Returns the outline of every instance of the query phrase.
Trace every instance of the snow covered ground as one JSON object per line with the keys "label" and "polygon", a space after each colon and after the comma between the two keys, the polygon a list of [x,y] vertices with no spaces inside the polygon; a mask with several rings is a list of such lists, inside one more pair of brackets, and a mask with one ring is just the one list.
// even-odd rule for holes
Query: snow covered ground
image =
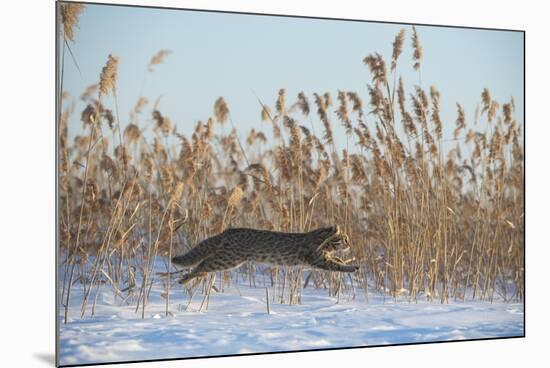
{"label": "snow covered ground", "polygon": [[[75,283],[68,324],[60,324],[60,364],[65,365],[135,360],[161,359],[329,348],[498,337],[523,335],[523,303],[455,302],[443,305],[437,302],[408,303],[405,299],[397,302],[371,293],[367,304],[361,292],[353,301],[346,294],[337,305],[336,298],[328,297],[328,291],[309,288],[303,289],[302,304],[294,305],[271,303],[271,314],[266,314],[265,291],[264,287],[252,288],[245,284],[228,288],[222,293],[212,292],[207,311],[198,312],[203,296],[198,292],[187,309],[189,297],[180,287],[170,291],[170,315],[165,317],[165,301],[161,296],[163,289],[159,282],[151,289],[151,297],[143,320],[140,313],[135,314],[135,304],[129,307],[106,288],[101,288],[94,316],[80,317],[81,288]],[[59,313],[62,321],[63,309]]]}

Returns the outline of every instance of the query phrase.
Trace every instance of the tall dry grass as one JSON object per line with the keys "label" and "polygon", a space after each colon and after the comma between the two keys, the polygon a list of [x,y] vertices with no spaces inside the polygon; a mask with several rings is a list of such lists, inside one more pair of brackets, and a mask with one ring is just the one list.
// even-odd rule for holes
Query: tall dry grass
{"label": "tall dry grass", "polygon": [[[522,300],[524,293],[524,166],[521,127],[514,118],[514,101],[496,102],[486,88],[480,96],[480,113],[475,128],[458,103],[453,137],[444,137],[444,123],[440,116],[441,97],[436,87],[421,88],[420,66],[423,54],[418,31],[412,28],[413,69],[418,71],[419,85],[406,92],[399,71],[407,31],[401,29],[394,41],[390,70],[381,54],[371,54],[363,59],[372,76],[365,102],[359,92],[339,91],[334,101],[330,93],[298,94],[294,100],[282,88],[272,108],[258,98],[261,121],[272,126],[272,141],[268,138],[259,124],[242,142],[231,118],[230,107],[221,96],[214,104],[211,118],[196,122],[192,135],[178,133],[168,118],[144,96],[138,100],[122,133],[116,105],[117,70],[125,61],[110,55],[95,84],[80,96],[88,105],[81,114],[82,134],[68,143],[69,117],[75,112],[67,108],[59,118],[60,218],[61,296],[67,317],[73,284],[82,283],[85,292],[80,314],[94,313],[98,292],[107,287],[144,317],[152,285],[159,284],[165,288],[166,314],[170,313],[169,299],[174,281],[170,257],[188,250],[199,241],[233,225],[291,232],[306,231],[329,224],[339,224],[351,240],[353,256],[361,268],[353,276],[283,267],[246,264],[238,273],[221,272],[216,286],[214,275],[191,286],[189,293],[204,292],[203,305],[213,286],[219,293],[243,277],[251,286],[263,287],[256,278],[261,271],[268,277],[273,302],[299,303],[305,287],[326,288],[331,296],[355,298],[356,293],[381,293],[395,299],[401,296],[412,302],[421,298],[445,303],[455,299]],[[159,67],[169,52],[161,49],[146,68]],[[334,131],[342,128],[346,138],[345,149],[334,144]],[[154,263],[164,258],[167,272],[159,276]],[[147,120],[155,124],[151,134],[143,134]],[[167,144],[177,139],[177,146]],[[223,127],[229,120],[231,129]]]}

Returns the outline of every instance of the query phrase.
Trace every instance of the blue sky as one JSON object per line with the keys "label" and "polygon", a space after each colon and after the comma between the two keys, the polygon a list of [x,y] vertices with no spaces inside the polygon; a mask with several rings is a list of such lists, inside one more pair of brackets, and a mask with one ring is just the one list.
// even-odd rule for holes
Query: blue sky
{"label": "blue sky", "polygon": [[[371,82],[370,73],[361,60],[370,53],[379,52],[385,57],[389,69],[393,40],[401,27],[407,31],[405,46],[398,65],[398,71],[403,77],[407,91],[418,83],[418,73],[412,69],[411,26],[390,24],[184,11],[98,5],[87,5],[71,48],[81,69],[81,75],[68,56],[65,65],[64,88],[76,99],[88,85],[98,82],[100,73],[110,53],[120,57],[117,91],[122,126],[127,125],[129,113],[141,94],[152,102],[161,95],[159,110],[176,124],[179,132],[189,134],[198,119],[205,120],[212,115],[213,102],[221,95],[227,100],[234,123],[243,137],[250,128],[261,129],[260,110],[255,94],[266,104],[273,106],[280,88],[286,88],[288,105],[293,103],[298,92],[304,91],[313,103],[313,92],[323,93],[329,91],[335,101],[338,90],[357,91],[366,103],[368,99],[366,84]],[[469,122],[473,121],[474,113],[484,87],[489,88],[494,99],[506,103],[512,95],[516,102],[516,119],[523,125],[523,34],[519,32],[481,30],[419,26],[417,30],[424,50],[422,65],[422,87],[435,85],[441,93],[441,115],[445,125],[444,138],[451,138],[456,116],[456,101],[463,105]],[[151,57],[160,49],[169,49],[173,52],[151,73],[146,70]],[[69,130],[72,137],[80,131],[79,114],[74,114]],[[337,142],[345,142],[344,131],[340,129],[334,133]],[[77,98],[76,111],[80,111],[85,107]],[[141,118],[142,124],[152,119],[148,113]],[[106,104],[113,108],[113,100],[107,99]],[[485,129],[481,119],[479,129]],[[333,124],[339,123],[333,115]]]}

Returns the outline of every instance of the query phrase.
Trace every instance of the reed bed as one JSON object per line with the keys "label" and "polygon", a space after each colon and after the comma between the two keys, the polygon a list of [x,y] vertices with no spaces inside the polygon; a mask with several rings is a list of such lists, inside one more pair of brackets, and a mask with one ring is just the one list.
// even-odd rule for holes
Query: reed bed
{"label": "reed bed", "polygon": [[[258,98],[258,124],[270,125],[270,135],[258,128],[250,130],[242,140],[232,120],[230,108],[222,96],[214,102],[211,118],[195,122],[193,134],[178,133],[170,119],[144,96],[137,101],[128,121],[120,121],[117,105],[117,70],[124,62],[111,54],[97,80],[80,97],[88,105],[80,114],[82,130],[72,143],[68,139],[69,120],[76,112],[65,102],[59,117],[59,202],[60,294],[66,322],[74,283],[83,284],[84,298],[80,309],[81,315],[92,314],[101,288],[113,290],[119,299],[135,306],[136,313],[144,317],[152,285],[163,285],[167,314],[171,313],[169,298],[176,286],[170,257],[187,251],[198,242],[229,227],[249,227],[291,232],[307,231],[331,224],[339,224],[350,238],[353,257],[361,269],[352,276],[313,270],[248,264],[236,272],[224,272],[188,285],[189,296],[202,292],[207,307],[210,292],[220,292],[243,280],[253,287],[267,287],[272,303],[300,303],[305,288],[322,288],[337,298],[353,298],[356,293],[382,293],[392,299],[413,302],[422,298],[443,303],[455,300],[522,300],[524,293],[524,165],[521,127],[514,118],[515,101],[496,102],[487,88],[481,92],[476,124],[467,120],[463,107],[458,103],[453,137],[444,137],[444,124],[440,117],[440,94],[434,86],[423,87],[421,75],[423,51],[417,29],[410,31],[414,67],[419,84],[407,92],[399,72],[399,62],[408,32],[402,29],[394,39],[389,71],[382,55],[373,52],[362,60],[372,75],[366,96],[354,91],[337,91],[335,100],[329,92],[291,96],[282,88],[272,106]],[[63,18],[65,42],[73,40],[72,27],[82,9],[78,8]],[[162,49],[144,69],[151,74],[171,52]],[[345,133],[345,149],[334,144],[334,131]],[[155,261],[164,260],[165,272],[158,275]],[[255,279],[262,273],[269,281],[266,286]]]}

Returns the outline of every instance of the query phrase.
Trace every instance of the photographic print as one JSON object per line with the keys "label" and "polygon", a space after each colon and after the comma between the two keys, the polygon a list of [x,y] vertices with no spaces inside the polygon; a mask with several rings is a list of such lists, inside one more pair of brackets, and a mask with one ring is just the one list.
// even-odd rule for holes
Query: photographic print
{"label": "photographic print", "polygon": [[56,3],[57,216],[56,287],[57,366],[64,366],[365,347],[517,337],[524,337],[525,258],[524,187],[524,31],[354,20],[69,2]]}

